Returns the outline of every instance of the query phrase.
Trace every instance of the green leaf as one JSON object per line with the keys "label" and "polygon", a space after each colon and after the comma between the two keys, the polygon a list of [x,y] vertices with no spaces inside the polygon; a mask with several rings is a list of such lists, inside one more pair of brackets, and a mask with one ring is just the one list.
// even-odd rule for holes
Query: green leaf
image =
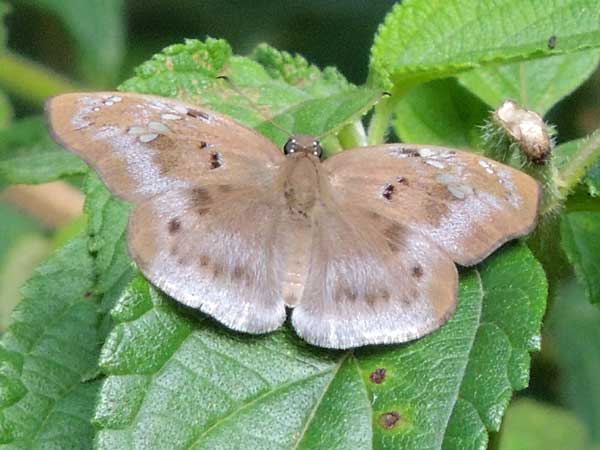
{"label": "green leaf", "polygon": [[101,354],[101,367],[108,376],[102,389],[94,423],[100,428],[97,438],[98,449],[159,448],[184,449],[246,449],[251,441],[254,449],[326,449],[458,448],[481,448],[487,440],[486,429],[497,430],[513,390],[527,386],[529,362],[528,352],[539,348],[539,328],[545,305],[546,285],[542,270],[524,246],[511,246],[485,263],[479,270],[471,270],[462,277],[459,309],[449,324],[430,336],[405,346],[374,347],[352,352],[332,352],[311,347],[297,339],[288,328],[261,337],[233,333],[199,313],[182,308],[153,289],[141,276],[134,281],[111,312],[118,323],[108,337]]}
{"label": "green leaf", "polygon": [[587,138],[575,140],[562,144],[555,149],[553,153],[553,161],[560,175],[562,192],[565,197],[580,183],[585,183],[592,195],[600,195],[600,131],[598,129]]}
{"label": "green leaf", "polygon": [[[595,0],[558,0],[551,2],[512,0],[408,0],[397,4],[389,14],[378,31],[371,52],[370,78],[372,82],[385,86],[389,89],[391,84],[402,88],[435,78],[440,78],[485,65],[530,59],[558,53],[566,53],[600,46],[600,10]],[[554,48],[549,43],[549,39],[554,36],[556,40]]]}
{"label": "green leaf", "polygon": [[81,174],[87,172],[87,166],[78,158],[64,150],[50,138],[43,118],[34,117],[17,122],[9,128],[0,132],[0,183],[19,183],[32,184],[52,181],[74,175]]}
{"label": "green leaf", "polygon": [[90,174],[86,180],[84,189],[86,196],[85,212],[88,216],[89,249],[94,254],[97,274],[96,293],[106,293],[115,285],[125,272],[132,272],[132,262],[128,255],[126,230],[128,215],[131,210],[131,206],[113,197],[100,180],[95,174]]}
{"label": "green leaf", "polygon": [[[121,90],[177,97],[229,115],[249,126],[257,129],[281,146],[289,136],[268,123],[266,119],[271,119],[291,133],[319,134],[326,131],[338,130],[342,126],[357,120],[381,98],[381,91],[352,86],[332,67],[322,71],[306,62],[303,58],[278,51],[263,44],[256,49],[250,58],[233,56],[230,46],[224,40],[208,39],[206,41],[188,40],[183,44],[172,45],[136,69],[136,76],[120,85]],[[234,85],[216,77],[221,75],[227,76]]]}
{"label": "green leaf", "polygon": [[36,8],[42,9],[58,16],[63,22],[67,30],[73,39],[78,50],[78,67],[83,77],[92,84],[99,86],[111,86],[119,77],[119,72],[125,49],[125,4],[123,0],[20,0]]}
{"label": "green leaf", "polygon": [[508,98],[516,101],[522,106],[535,111],[543,115],[555,104],[574,90],[588,78],[596,69],[600,60],[600,51],[595,49],[571,54],[558,55],[536,60],[500,65],[489,66],[466,72],[459,75],[460,83],[478,96],[494,109]]}
{"label": "green leaf", "polygon": [[600,310],[586,301],[584,289],[572,278],[571,281],[562,285],[555,296],[553,305],[548,315],[546,331],[548,346],[555,354],[559,364],[560,374],[560,396],[563,404],[571,408],[586,426],[592,442],[596,447],[600,449],[600,429],[598,425],[600,421],[600,385],[597,381],[600,370],[600,353],[597,346],[600,341]]}
{"label": "green leaf", "polygon": [[13,111],[12,106],[8,98],[3,91],[0,91],[0,130],[6,129],[12,121],[13,115]]}
{"label": "green leaf", "polygon": [[0,54],[5,50],[7,35],[6,28],[4,22],[4,18],[6,14],[10,11],[10,9],[7,3],[3,1],[0,1]]}
{"label": "green leaf", "polygon": [[568,213],[563,215],[561,221],[561,233],[562,245],[569,260],[574,267],[577,276],[585,287],[588,298],[591,303],[600,304],[600,260],[598,256],[600,252],[600,212],[594,211],[578,211]]}
{"label": "green leaf", "polygon": [[13,323],[0,342],[0,448],[35,448],[90,448],[93,434],[89,419],[98,383],[81,383],[83,376],[95,366],[98,352],[96,304],[87,296],[94,284],[93,261],[87,250],[86,239],[76,239],[38,268],[34,276],[23,289],[24,300],[18,305],[13,314]]}
{"label": "green leaf", "polygon": [[443,145],[462,148],[478,148],[481,132],[479,128],[489,115],[489,108],[476,97],[458,84],[456,80],[450,79],[436,80],[416,87],[398,101],[395,110],[396,114],[393,123],[396,134],[405,142],[436,145]]}
{"label": "green leaf", "polygon": [[519,399],[508,409],[502,431],[500,450],[584,450],[588,449],[586,431],[584,427],[574,414],[564,409],[527,399]]}

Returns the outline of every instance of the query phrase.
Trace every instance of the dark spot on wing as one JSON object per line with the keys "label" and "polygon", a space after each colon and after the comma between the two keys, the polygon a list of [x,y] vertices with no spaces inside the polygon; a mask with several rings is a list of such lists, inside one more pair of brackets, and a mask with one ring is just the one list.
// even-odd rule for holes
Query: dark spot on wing
{"label": "dark spot on wing", "polygon": [[216,169],[222,166],[222,161],[221,154],[217,152],[212,152],[210,155],[210,169]]}
{"label": "dark spot on wing", "polygon": [[210,116],[207,114],[201,111],[193,109],[188,109],[187,111],[187,115],[194,118],[198,118],[202,119],[206,121],[210,120]]}
{"label": "dark spot on wing", "polygon": [[420,152],[419,154],[418,150],[409,148],[400,148],[400,151],[410,157],[420,157]]}
{"label": "dark spot on wing", "polygon": [[212,198],[209,192],[206,188],[202,187],[196,187],[191,190],[191,199],[193,207],[204,207],[212,202]]}
{"label": "dark spot on wing", "polygon": [[369,378],[372,382],[376,384],[380,384],[385,380],[386,374],[386,369],[384,368],[378,368],[370,374]]}
{"label": "dark spot on wing", "polygon": [[412,276],[416,278],[421,278],[423,275],[424,274],[423,269],[421,265],[418,264],[411,268],[411,270]]}
{"label": "dark spot on wing", "polygon": [[403,241],[405,233],[405,227],[396,222],[393,222],[384,229],[383,234],[386,238],[389,249],[393,252],[398,252],[400,245]]}
{"label": "dark spot on wing", "polygon": [[387,183],[384,187],[382,193],[382,197],[389,201],[390,200],[391,200],[395,187],[391,184]]}
{"label": "dark spot on wing", "polygon": [[168,230],[170,234],[174,234],[178,232],[179,231],[181,227],[181,223],[179,219],[178,218],[174,218],[169,221],[168,226]]}
{"label": "dark spot on wing", "polygon": [[223,274],[224,270],[223,266],[219,263],[215,263],[213,267],[213,275],[215,278],[219,277]]}
{"label": "dark spot on wing", "polygon": [[356,292],[349,288],[345,288],[344,290],[343,288],[343,292],[345,296],[345,297],[352,301],[354,301],[357,299],[357,295]]}
{"label": "dark spot on wing", "polygon": [[547,44],[548,48],[552,50],[553,49],[556,47],[557,39],[556,35],[552,35],[548,40]]}
{"label": "dark spot on wing", "polygon": [[401,415],[396,411],[391,411],[382,414],[379,419],[380,424],[383,428],[387,429],[391,429],[395,427],[401,419]]}
{"label": "dark spot on wing", "polygon": [[245,275],[245,271],[243,267],[238,265],[236,265],[232,273],[232,279],[236,280],[240,280]]}

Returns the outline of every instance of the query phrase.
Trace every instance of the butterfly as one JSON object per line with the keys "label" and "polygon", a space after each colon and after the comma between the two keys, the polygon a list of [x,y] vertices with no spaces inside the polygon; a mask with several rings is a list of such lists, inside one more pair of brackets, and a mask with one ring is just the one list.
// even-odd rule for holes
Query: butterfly
{"label": "butterfly", "polygon": [[449,148],[395,143],[346,150],[323,161],[320,142],[306,135],[291,136],[282,153],[269,139],[227,116],[168,98],[120,92],[69,93],[49,99],[46,110],[54,139],[92,166],[115,195],[136,205],[128,224],[128,251],[146,278],[175,300],[206,313],[233,330],[257,334],[277,330],[284,322],[291,307],[291,322],[298,335],[313,345],[337,349],[411,341],[436,330],[452,316],[457,304],[458,275],[456,265],[471,266],[483,260],[505,242],[528,233],[535,227],[541,193],[537,181],[520,171],[478,155]]}

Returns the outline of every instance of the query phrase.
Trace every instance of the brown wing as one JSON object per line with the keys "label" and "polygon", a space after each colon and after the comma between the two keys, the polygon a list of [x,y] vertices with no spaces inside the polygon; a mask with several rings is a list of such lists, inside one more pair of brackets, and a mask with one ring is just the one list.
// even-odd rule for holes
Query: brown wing
{"label": "brown wing", "polygon": [[336,205],[324,198],[326,206],[316,213],[316,226],[311,251],[311,261],[302,298],[292,313],[292,323],[298,334],[310,343],[325,347],[341,349],[371,344],[398,343],[416,339],[436,329],[448,320],[456,307],[458,278],[455,265],[448,255],[416,230],[393,221],[371,210],[365,209],[353,202]]}
{"label": "brown wing", "polygon": [[391,144],[344,151],[324,162],[324,166],[329,172],[334,196],[342,203],[368,208],[390,219],[418,230],[447,252],[456,263],[468,266],[478,263],[505,242],[528,233],[535,227],[541,192],[538,184],[534,179],[519,171],[489,159],[470,153],[447,148],[402,144]]}
{"label": "brown wing", "polygon": [[261,333],[277,329],[286,320],[285,308],[281,292],[282,262],[276,251],[275,242],[276,222],[282,206],[268,189],[250,186],[213,185],[189,189],[176,189],[147,200],[137,207],[130,220],[128,241],[130,252],[145,276],[154,284],[180,302],[209,314],[232,329],[253,333]]}
{"label": "brown wing", "polygon": [[270,169],[284,158],[280,151],[266,138],[225,116],[174,100],[153,96],[113,92],[64,94],[50,99],[46,106],[47,117],[55,139],[68,149],[81,157],[95,169],[112,192],[125,200],[138,202],[162,192],[180,188],[189,188],[201,184],[217,184],[234,180],[241,185],[268,176]]}

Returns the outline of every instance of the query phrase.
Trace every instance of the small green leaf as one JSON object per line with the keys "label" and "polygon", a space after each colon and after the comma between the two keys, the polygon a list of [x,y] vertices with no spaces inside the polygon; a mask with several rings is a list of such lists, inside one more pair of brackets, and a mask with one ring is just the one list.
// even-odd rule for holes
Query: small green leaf
{"label": "small green leaf", "polygon": [[396,134],[405,142],[436,145],[443,145],[461,148],[478,148],[481,132],[479,128],[489,115],[489,108],[476,97],[457,83],[455,79],[444,79],[434,81],[415,87],[398,102],[395,110],[396,114],[393,124]]}
{"label": "small green leaf", "polygon": [[597,130],[588,137],[583,139],[579,139],[562,144],[555,149],[553,153],[553,161],[558,171],[561,181],[559,187],[565,197],[580,183],[585,183],[592,195],[599,195],[600,191],[600,180],[598,175],[600,174],[600,131]]}
{"label": "small green leaf", "polygon": [[250,441],[264,449],[340,449],[445,448],[476,448],[457,446],[461,430],[472,430],[469,442],[487,442],[486,429],[497,430],[513,390],[527,386],[529,363],[528,352],[539,348],[539,329],[545,306],[546,284],[541,268],[524,246],[513,246],[462,277],[459,310],[447,325],[432,335],[408,345],[366,348],[355,352],[332,352],[310,347],[296,338],[288,328],[263,337],[233,333],[199,313],[184,309],[157,292],[140,277],[134,281],[112,311],[117,324],[109,336],[101,353],[101,367],[108,376],[101,393],[94,423],[100,428],[97,440],[99,449],[157,448],[188,449],[247,449]]}
{"label": "small green leaf", "polygon": [[563,215],[561,221],[561,231],[562,245],[566,253],[569,260],[574,267],[578,278],[586,288],[586,292],[589,300],[592,303],[600,305],[600,260],[598,256],[600,253],[600,212],[592,211],[578,211],[568,213]]}
{"label": "small green leaf", "polygon": [[84,174],[87,170],[87,166],[78,158],[67,152],[49,137],[44,119],[35,117],[19,121],[6,130],[0,131],[0,183],[19,183],[32,184],[52,181],[73,175]]}
{"label": "small green leaf", "polygon": [[83,77],[89,82],[98,86],[110,86],[117,80],[125,48],[125,2],[121,0],[21,0],[32,6],[49,12],[59,17],[63,22],[67,30],[73,39],[78,50],[78,67]]}
{"label": "small green leaf", "polygon": [[[388,90],[391,84],[405,88],[410,85],[435,78],[440,78],[485,65],[524,60],[555,54],[600,47],[600,10],[595,0],[558,0],[551,2],[510,0],[409,0],[397,4],[388,15],[377,33],[371,53],[370,81],[386,86]],[[548,42],[554,36],[555,46]]]}
{"label": "small green leaf", "polygon": [[600,385],[597,381],[600,370],[600,353],[597,346],[600,341],[600,310],[587,301],[583,287],[572,278],[569,282],[560,286],[548,315],[546,331],[549,345],[558,360],[560,372],[560,396],[563,403],[574,411],[578,417],[586,426],[592,442],[600,449],[600,442]]}
{"label": "small green leaf", "polygon": [[[280,146],[289,136],[266,121],[270,119],[291,133],[319,134],[323,132],[337,130],[357,119],[381,98],[381,91],[354,87],[348,83],[335,69],[327,68],[322,71],[306,62],[303,58],[278,51],[263,44],[257,48],[250,58],[233,56],[229,45],[224,40],[208,39],[204,41],[188,40],[183,44],[172,45],[136,69],[136,76],[120,85],[121,90],[172,96],[216,110],[231,116],[250,127],[256,128]],[[221,75],[227,76],[234,85],[216,77]]]}
{"label": "small green leaf", "polygon": [[513,99],[522,106],[543,115],[555,104],[574,90],[588,78],[596,69],[600,60],[600,51],[594,49],[576,53],[553,56],[541,59],[504,65],[489,66],[466,72],[459,75],[460,83],[478,96],[494,109],[507,99]]}
{"label": "small green leaf", "polygon": [[7,444],[12,448],[90,448],[93,434],[89,418],[98,383],[81,384],[81,378],[95,366],[98,352],[96,305],[87,295],[94,285],[93,261],[87,250],[86,239],[76,239],[52,257],[39,268],[23,289],[24,300],[18,305],[13,314],[13,323],[0,342],[0,444]]}
{"label": "small green leaf", "polygon": [[587,434],[585,428],[574,414],[562,408],[527,399],[519,399],[508,409],[502,431],[500,450],[562,450],[566,449],[573,450],[587,450]]}

